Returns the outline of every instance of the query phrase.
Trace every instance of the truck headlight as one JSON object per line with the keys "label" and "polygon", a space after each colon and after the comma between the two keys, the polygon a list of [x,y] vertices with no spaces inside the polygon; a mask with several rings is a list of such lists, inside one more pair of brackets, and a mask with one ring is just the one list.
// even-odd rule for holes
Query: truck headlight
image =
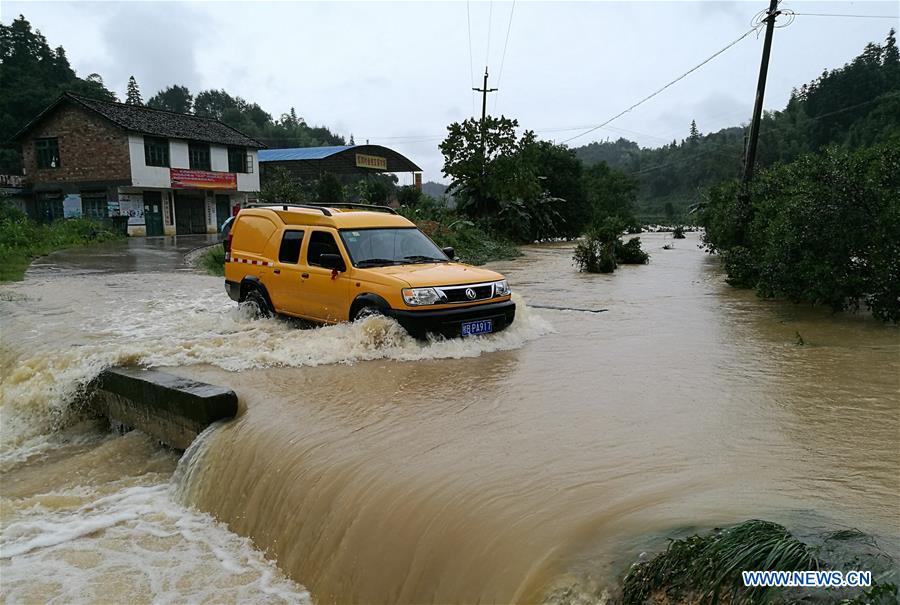
{"label": "truck headlight", "polygon": [[505,296],[510,294],[510,289],[507,280],[501,280],[494,283],[494,296],[498,297],[501,296]]}
{"label": "truck headlight", "polygon": [[441,301],[441,297],[434,288],[409,288],[402,290],[402,295],[406,304],[410,306],[418,306],[435,304]]}

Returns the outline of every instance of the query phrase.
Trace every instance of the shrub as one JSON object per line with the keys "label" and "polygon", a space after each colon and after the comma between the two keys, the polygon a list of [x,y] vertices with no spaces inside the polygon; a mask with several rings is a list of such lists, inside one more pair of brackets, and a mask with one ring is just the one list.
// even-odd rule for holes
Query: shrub
{"label": "shrub", "polygon": [[20,210],[0,202],[0,254],[5,260],[0,267],[0,281],[13,281],[22,279],[25,271],[33,258],[47,254],[55,250],[123,238],[110,224],[100,221],[84,218],[60,220],[49,225],[41,224],[31,220]]}
{"label": "shrub", "polygon": [[626,244],[621,241],[620,236],[626,227],[626,223],[618,217],[606,217],[603,221],[592,226],[584,238],[577,243],[573,255],[573,262],[581,272],[596,273],[613,273],[619,264],[646,264],[649,260],[649,255],[640,248],[640,238],[631,238]]}
{"label": "shrub", "polygon": [[620,239],[616,240],[615,249],[615,256],[617,261],[622,264],[648,264],[650,255],[641,249],[641,239],[636,237],[629,239],[627,243],[623,243]]}
{"label": "shrub", "polygon": [[864,303],[874,316],[884,321],[900,322],[900,145],[894,143],[853,151],[833,147],[816,154],[803,156],[791,164],[778,164],[760,173],[753,183],[748,197],[738,195],[737,183],[728,183],[710,190],[700,221],[705,228],[704,243],[710,251],[721,252],[729,282],[737,286],[754,287],[761,296],[786,298],[792,301],[826,305],[835,311],[856,310]]}
{"label": "shrub", "polygon": [[217,276],[224,276],[225,251],[223,246],[217,244],[204,251],[198,259],[197,264],[205,270],[209,274]]}

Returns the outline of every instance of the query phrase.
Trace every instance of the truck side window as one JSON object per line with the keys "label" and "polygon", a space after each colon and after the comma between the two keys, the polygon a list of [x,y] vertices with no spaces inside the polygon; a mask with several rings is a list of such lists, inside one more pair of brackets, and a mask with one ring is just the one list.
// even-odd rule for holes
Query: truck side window
{"label": "truck side window", "polygon": [[322,254],[340,254],[340,252],[333,235],[331,233],[322,231],[312,231],[307,253],[307,264],[314,266],[321,266],[320,258]]}
{"label": "truck side window", "polygon": [[304,232],[302,231],[289,230],[284,232],[279,252],[279,262],[286,263],[297,264],[299,261],[300,253]]}

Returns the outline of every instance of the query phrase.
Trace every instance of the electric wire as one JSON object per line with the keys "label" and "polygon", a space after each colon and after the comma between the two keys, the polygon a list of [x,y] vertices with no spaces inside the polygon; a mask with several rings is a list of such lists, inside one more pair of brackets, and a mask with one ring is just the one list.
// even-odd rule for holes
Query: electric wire
{"label": "electric wire", "polygon": [[849,14],[838,14],[816,13],[800,13],[791,11],[794,15],[799,16],[833,17],[844,18],[866,18],[889,19],[893,19],[895,20],[900,19],[900,16],[896,15],[888,16],[890,15],[871,15]]}
{"label": "electric wire", "polygon": [[494,108],[495,114],[497,109],[499,98],[500,81],[502,78],[510,35],[512,21],[516,4],[516,0],[513,0],[511,7],[505,39],[496,85],[497,91],[494,98]]}
{"label": "electric wire", "polygon": [[470,96],[472,104],[472,115],[474,116],[476,111],[475,98],[473,93],[471,90],[475,88],[474,81],[473,52],[472,51],[471,23],[470,14],[470,2],[467,0],[466,4],[467,14],[468,43],[470,60],[469,65],[470,67]]}
{"label": "electric wire", "polygon": [[489,63],[491,40],[492,21],[493,5],[493,0],[489,1],[489,13],[488,26],[487,43],[486,56],[485,60],[486,70]]}
{"label": "electric wire", "polygon": [[702,67],[740,42],[753,33],[759,30],[762,24],[752,28],[692,68],[649,95],[640,100],[604,122],[570,138],[564,140],[560,143],[564,144],[593,132],[605,126],[639,106],[648,101]]}

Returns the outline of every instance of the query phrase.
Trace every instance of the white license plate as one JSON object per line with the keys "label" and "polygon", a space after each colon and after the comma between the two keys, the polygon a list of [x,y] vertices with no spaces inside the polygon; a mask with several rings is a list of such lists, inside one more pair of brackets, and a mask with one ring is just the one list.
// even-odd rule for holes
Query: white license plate
{"label": "white license plate", "polygon": [[461,323],[461,336],[470,336],[491,333],[493,330],[493,323],[491,319],[487,319],[485,320],[481,320],[465,322]]}

